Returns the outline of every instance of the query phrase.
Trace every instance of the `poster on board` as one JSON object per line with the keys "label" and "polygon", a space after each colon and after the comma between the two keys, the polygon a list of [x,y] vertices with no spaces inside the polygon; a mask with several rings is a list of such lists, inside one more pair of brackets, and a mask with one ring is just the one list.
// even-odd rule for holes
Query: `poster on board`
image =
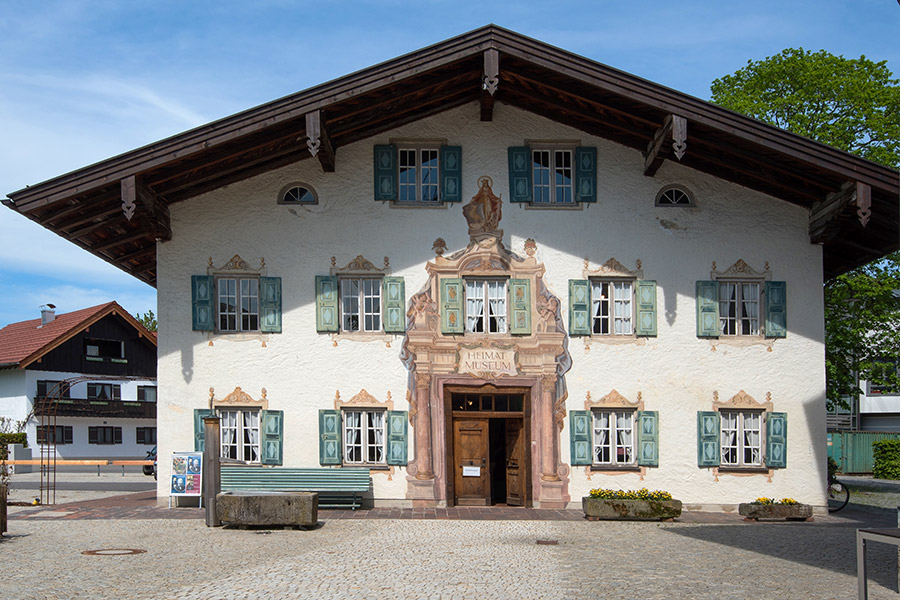
{"label": "poster on board", "polygon": [[202,469],[203,465],[202,452],[177,452],[172,454],[172,476],[170,490],[170,496],[193,496],[200,497],[202,492]]}

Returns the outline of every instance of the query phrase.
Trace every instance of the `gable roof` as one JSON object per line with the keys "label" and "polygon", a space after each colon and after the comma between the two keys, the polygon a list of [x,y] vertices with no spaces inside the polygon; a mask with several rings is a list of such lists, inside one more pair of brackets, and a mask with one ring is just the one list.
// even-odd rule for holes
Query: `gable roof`
{"label": "gable roof", "polygon": [[644,174],[652,176],[661,161],[676,159],[671,136],[673,118],[687,125],[687,148],[680,163],[811,210],[810,241],[824,245],[824,272],[829,278],[900,248],[900,179],[896,171],[494,25],[490,25],[434,45],[9,194],[8,206],[151,285],[156,281],[156,241],[171,238],[167,206],[220,187],[313,156],[309,147],[315,147],[324,171],[334,170],[335,149],[462,104],[481,101],[481,120],[490,120],[494,102],[506,103],[644,152],[648,156]]}
{"label": "gable roof", "polygon": [[111,314],[118,316],[134,327],[138,332],[157,347],[157,337],[113,300],[105,304],[57,315],[54,320],[42,326],[40,318],[10,324],[0,330],[0,369],[9,368],[25,368],[52,350],[75,336],[101,319]]}

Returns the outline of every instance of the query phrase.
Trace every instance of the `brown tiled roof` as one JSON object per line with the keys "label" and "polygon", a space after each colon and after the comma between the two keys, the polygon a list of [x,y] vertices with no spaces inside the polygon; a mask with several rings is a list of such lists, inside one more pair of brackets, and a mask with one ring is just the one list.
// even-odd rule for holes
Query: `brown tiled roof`
{"label": "brown tiled roof", "polygon": [[105,316],[114,313],[122,317],[137,328],[156,346],[156,338],[114,300],[104,304],[58,315],[53,321],[42,326],[40,318],[10,324],[0,330],[0,368],[19,367],[23,368]]}

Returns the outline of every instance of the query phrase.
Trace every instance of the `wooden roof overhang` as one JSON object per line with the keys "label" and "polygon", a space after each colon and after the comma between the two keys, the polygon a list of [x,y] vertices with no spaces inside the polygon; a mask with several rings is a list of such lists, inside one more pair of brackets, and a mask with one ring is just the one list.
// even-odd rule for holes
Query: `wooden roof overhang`
{"label": "wooden roof overhang", "polygon": [[480,119],[491,121],[494,103],[500,101],[644,152],[644,174],[652,177],[664,160],[678,160],[685,165],[803,207],[810,211],[810,242],[824,244],[824,271],[827,279],[900,248],[900,180],[896,171],[504,29],[491,25],[332,81],[237,114],[10,194],[8,206],[151,285],[156,282],[156,241],[171,239],[168,205],[291,163],[315,157],[326,172],[333,171],[340,147],[469,102],[480,101]]}

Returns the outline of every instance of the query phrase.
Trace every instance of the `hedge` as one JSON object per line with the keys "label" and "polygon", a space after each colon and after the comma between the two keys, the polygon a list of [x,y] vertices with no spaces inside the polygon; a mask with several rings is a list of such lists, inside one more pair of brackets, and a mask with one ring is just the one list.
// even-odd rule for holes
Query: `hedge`
{"label": "hedge", "polygon": [[896,480],[900,479],[900,440],[894,439],[887,439],[873,442],[873,449],[874,461],[873,474],[875,478]]}
{"label": "hedge", "polygon": [[7,444],[21,444],[27,448],[27,433],[0,433],[0,460],[5,460],[7,457]]}

